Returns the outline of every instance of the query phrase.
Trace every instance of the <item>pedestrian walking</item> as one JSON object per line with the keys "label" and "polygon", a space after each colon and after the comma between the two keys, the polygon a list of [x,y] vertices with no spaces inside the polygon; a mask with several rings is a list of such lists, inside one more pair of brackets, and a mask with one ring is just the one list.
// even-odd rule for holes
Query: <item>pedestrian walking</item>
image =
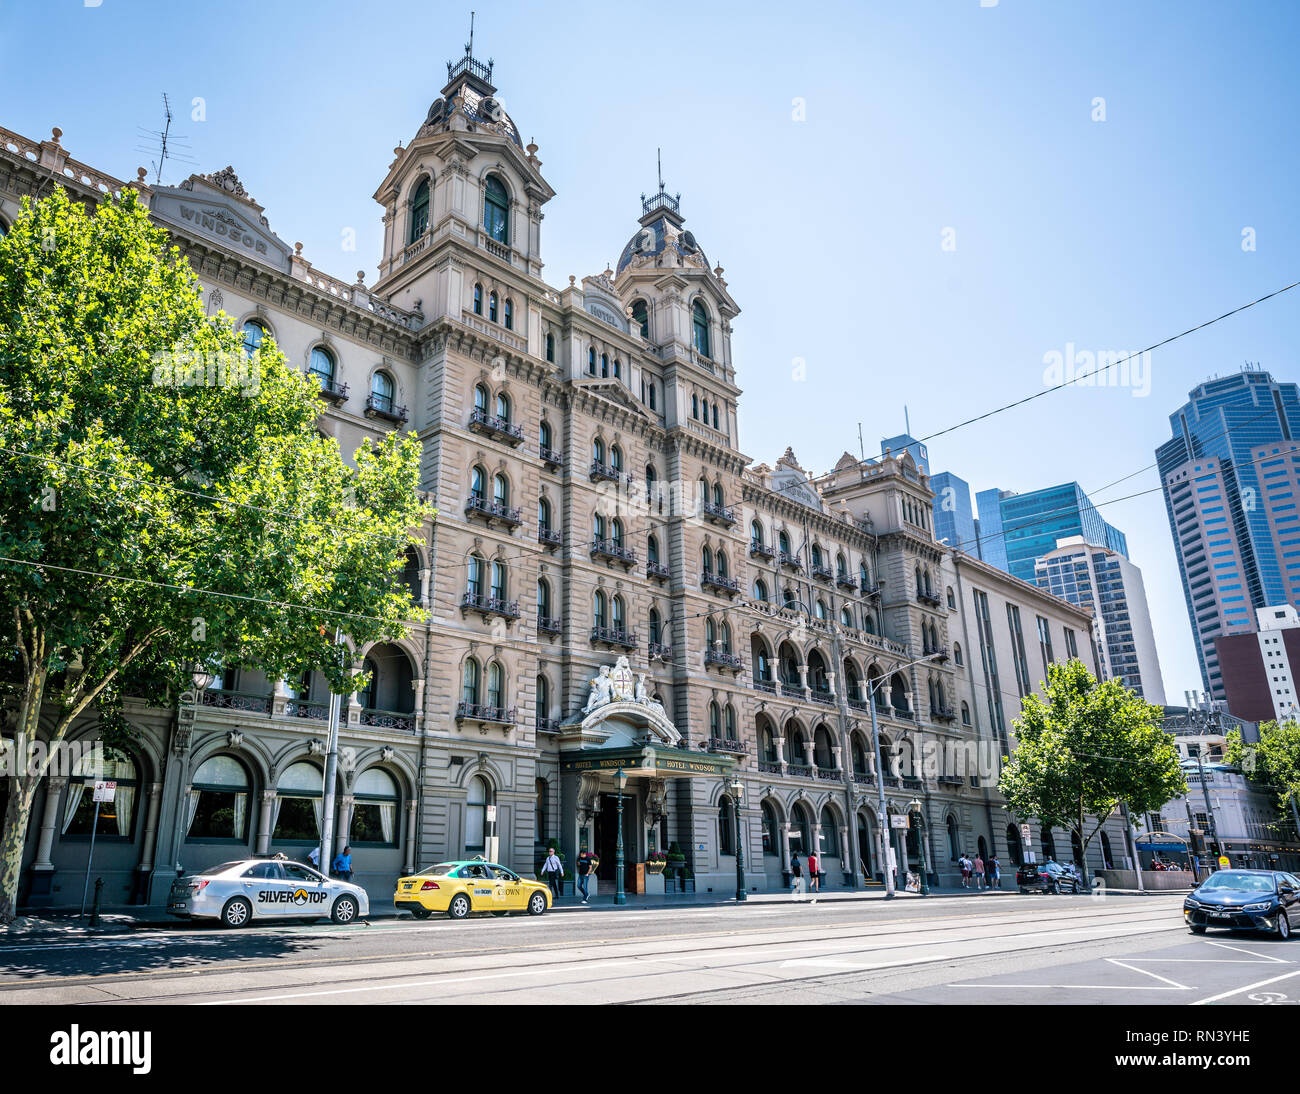
{"label": "pedestrian walking", "polygon": [[321,848],[318,844],[308,852],[307,860],[312,867],[319,869],[320,863]]}
{"label": "pedestrian walking", "polygon": [[563,868],[562,864],[553,846],[548,846],[547,855],[542,867],[542,871],[545,882],[552,890],[553,898],[556,902],[560,898]]}
{"label": "pedestrian walking", "polygon": [[797,898],[802,895],[803,889],[803,874],[797,851],[792,854],[790,863],[791,887],[792,894]]}
{"label": "pedestrian walking", "polygon": [[814,904],[819,890],[819,860],[815,851],[810,851],[807,859],[808,871],[808,889]]}
{"label": "pedestrian walking", "polygon": [[959,859],[959,865],[962,877],[962,887],[965,889],[970,887],[970,883],[972,868],[971,863],[967,855],[963,852]]}
{"label": "pedestrian walking", "polygon": [[992,854],[986,865],[989,887],[1000,889],[1000,863],[995,854]]}
{"label": "pedestrian walking", "polygon": [[350,846],[345,846],[334,859],[332,868],[334,875],[344,881],[350,881],[352,874],[352,859]]}
{"label": "pedestrian walking", "polygon": [[588,888],[590,876],[595,873],[598,863],[596,856],[590,850],[583,850],[578,857],[577,868],[578,885],[582,895],[582,904],[587,904],[589,900],[589,892]]}
{"label": "pedestrian walking", "polygon": [[977,891],[982,891],[984,887],[985,877],[985,865],[984,861],[978,852],[973,862],[973,877]]}

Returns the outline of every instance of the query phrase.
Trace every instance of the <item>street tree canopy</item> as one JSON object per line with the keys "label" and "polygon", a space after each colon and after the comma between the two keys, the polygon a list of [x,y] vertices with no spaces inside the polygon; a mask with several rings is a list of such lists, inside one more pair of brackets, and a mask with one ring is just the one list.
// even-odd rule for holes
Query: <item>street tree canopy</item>
{"label": "street tree canopy", "polygon": [[[349,459],[315,427],[322,407],[317,386],[291,367],[269,338],[252,354],[225,315],[206,316],[195,274],[129,190],[89,209],[57,189],[27,205],[0,244],[0,606],[7,635],[0,658],[0,698],[5,699],[5,735],[17,757],[35,740],[57,745],[72,731],[123,732],[122,695],[128,691],[152,703],[174,705],[196,661],[211,669],[236,661],[257,666],[273,679],[321,669],[336,692],[354,691],[351,663],[336,656],[336,626],[358,647],[402,634],[404,620],[421,617],[397,579],[408,547],[429,513],[417,496],[419,441],[393,432]],[[0,854],[0,921],[12,917],[28,816],[41,772],[22,771],[11,781]]]}
{"label": "street tree canopy", "polygon": [[1259,783],[1269,786],[1276,792],[1279,810],[1285,815],[1300,799],[1300,724],[1292,719],[1282,723],[1271,721],[1262,723],[1259,728],[1261,738],[1257,744],[1244,744],[1239,730],[1234,730],[1227,734],[1225,759],[1228,763],[1241,768],[1248,777]]}
{"label": "street tree canopy", "polygon": [[[1036,817],[1049,826],[1062,827],[1076,834],[1086,856],[1088,845],[1124,801],[1133,815],[1155,810],[1187,790],[1174,740],[1161,728],[1162,711],[1116,681],[1097,681],[1079,660],[1049,665],[1043,699],[1033,695],[1023,698],[1020,717],[1012,724],[1017,746],[1004,767],[998,786],[1013,813],[1023,818]],[[1090,833],[1085,830],[1090,816],[1095,822]]]}

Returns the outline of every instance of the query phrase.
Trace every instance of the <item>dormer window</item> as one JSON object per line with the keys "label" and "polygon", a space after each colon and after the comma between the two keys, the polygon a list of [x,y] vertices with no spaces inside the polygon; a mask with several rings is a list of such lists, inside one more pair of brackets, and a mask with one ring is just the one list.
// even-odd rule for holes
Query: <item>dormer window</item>
{"label": "dormer window", "polygon": [[504,185],[496,175],[489,175],[485,181],[484,200],[484,214],[483,225],[489,237],[500,244],[506,245],[510,243],[508,221],[509,197]]}
{"label": "dormer window", "polygon": [[700,355],[707,358],[711,357],[709,322],[709,316],[702,302],[697,300],[692,307],[694,335],[694,347]]}
{"label": "dormer window", "polygon": [[408,244],[413,243],[423,235],[428,225],[430,197],[430,188],[428,178],[421,180],[415,190],[411,200]]}
{"label": "dormer window", "polygon": [[649,338],[648,320],[648,308],[645,300],[637,299],[632,306],[632,320],[639,328],[641,336],[647,339]]}

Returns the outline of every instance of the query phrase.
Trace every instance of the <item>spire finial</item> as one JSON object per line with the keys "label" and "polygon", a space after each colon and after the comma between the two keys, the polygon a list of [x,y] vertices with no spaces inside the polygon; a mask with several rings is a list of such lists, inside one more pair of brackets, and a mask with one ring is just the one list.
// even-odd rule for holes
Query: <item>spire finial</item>
{"label": "spire finial", "polygon": [[468,43],[466,45],[466,52],[467,56],[472,56],[472,47],[474,28],[474,22],[475,12],[471,11],[471,20],[470,35]]}
{"label": "spire finial", "polygon": [[661,148],[657,148],[658,185],[660,194],[664,192],[664,184],[662,174],[662,169]]}

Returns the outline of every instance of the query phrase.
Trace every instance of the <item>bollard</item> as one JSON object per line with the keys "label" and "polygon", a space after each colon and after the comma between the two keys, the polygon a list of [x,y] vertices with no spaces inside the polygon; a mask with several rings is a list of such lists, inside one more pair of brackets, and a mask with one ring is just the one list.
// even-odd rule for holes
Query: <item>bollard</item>
{"label": "bollard", "polygon": [[95,887],[93,905],[89,925],[93,927],[98,925],[101,897],[104,882],[102,877],[97,877],[95,881]]}

